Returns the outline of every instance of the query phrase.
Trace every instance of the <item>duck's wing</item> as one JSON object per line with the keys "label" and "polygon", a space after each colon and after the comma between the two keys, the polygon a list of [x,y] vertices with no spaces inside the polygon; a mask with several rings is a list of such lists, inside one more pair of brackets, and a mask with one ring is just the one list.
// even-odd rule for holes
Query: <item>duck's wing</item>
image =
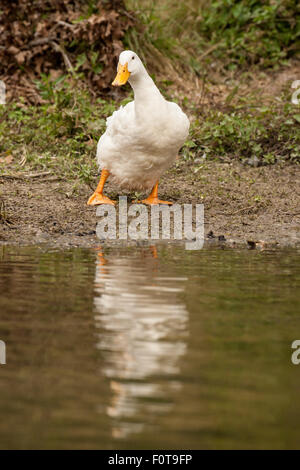
{"label": "duck's wing", "polygon": [[183,145],[188,136],[189,132],[190,122],[187,116],[177,104],[173,102],[167,102],[167,106],[169,119],[168,120],[168,124],[170,131],[170,136],[173,136],[172,139],[177,146],[180,147]]}
{"label": "duck's wing", "polygon": [[106,130],[99,140],[97,147],[97,161],[100,166],[115,155],[119,155],[119,159],[125,158],[123,156],[122,149],[124,150],[128,143],[132,142],[130,140],[136,131],[134,108],[134,102],[130,102],[123,107],[122,106],[106,119],[106,123],[107,125]]}
{"label": "duck's wing", "polygon": [[134,102],[130,102],[123,107],[122,105],[118,110],[116,110],[113,114],[107,118],[106,122],[107,126],[106,133],[109,135],[115,136],[120,134],[122,136],[128,133],[128,131],[134,127],[135,123]]}
{"label": "duck's wing", "polygon": [[190,124],[190,122],[187,116],[182,110],[179,105],[173,102],[168,102],[168,106],[175,124],[178,129],[182,135],[184,139],[188,136]]}

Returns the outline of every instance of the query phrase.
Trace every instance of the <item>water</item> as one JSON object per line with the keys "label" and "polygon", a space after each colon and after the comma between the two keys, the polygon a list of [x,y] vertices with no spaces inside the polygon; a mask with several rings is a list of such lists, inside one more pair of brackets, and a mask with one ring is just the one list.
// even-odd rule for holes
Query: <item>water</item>
{"label": "water", "polygon": [[300,250],[262,251],[207,249],[193,252],[177,246],[142,247],[138,248],[78,249],[63,252],[42,248],[21,248],[2,246],[0,252],[0,338],[7,343],[7,365],[0,365],[0,447],[24,449],[39,448],[157,449],[300,448],[300,367],[291,363],[291,342],[300,337],[299,299]]}

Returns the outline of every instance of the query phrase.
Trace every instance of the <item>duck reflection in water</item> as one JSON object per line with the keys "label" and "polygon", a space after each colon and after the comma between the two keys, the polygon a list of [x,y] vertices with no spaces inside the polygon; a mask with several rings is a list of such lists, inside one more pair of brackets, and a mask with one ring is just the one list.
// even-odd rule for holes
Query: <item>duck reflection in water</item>
{"label": "duck reflection in water", "polygon": [[133,433],[140,432],[145,426],[154,425],[157,417],[168,412],[172,407],[174,396],[182,387],[176,379],[180,372],[180,363],[186,351],[188,331],[188,311],[179,296],[183,292],[186,279],[181,277],[166,277],[159,265],[159,258],[155,247],[149,247],[139,250],[132,250],[132,255],[122,255],[121,250],[105,259],[101,249],[98,249],[95,282],[95,294],[96,326],[99,330],[97,347],[101,352],[104,364],[102,373],[108,378],[111,390],[111,400],[106,409],[107,414],[112,420],[112,432],[114,437],[123,438]]}

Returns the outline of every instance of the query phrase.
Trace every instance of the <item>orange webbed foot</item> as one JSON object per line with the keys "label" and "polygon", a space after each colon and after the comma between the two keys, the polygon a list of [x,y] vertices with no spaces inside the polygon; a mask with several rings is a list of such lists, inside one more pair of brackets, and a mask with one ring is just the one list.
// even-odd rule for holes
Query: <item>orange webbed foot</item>
{"label": "orange webbed foot", "polygon": [[106,196],[95,192],[89,199],[87,203],[87,205],[93,205],[91,206],[103,204],[115,205],[117,203]]}
{"label": "orange webbed foot", "polygon": [[173,205],[173,202],[165,201],[158,199],[158,197],[154,197],[150,196],[149,197],[141,201],[143,203],[149,205],[157,205],[162,204],[169,205]]}
{"label": "orange webbed foot", "polygon": [[172,205],[173,203],[174,202],[165,201],[158,199],[158,181],[157,181],[152,189],[151,194],[145,199],[141,201],[143,203],[149,205],[157,205],[161,204],[168,205]]}

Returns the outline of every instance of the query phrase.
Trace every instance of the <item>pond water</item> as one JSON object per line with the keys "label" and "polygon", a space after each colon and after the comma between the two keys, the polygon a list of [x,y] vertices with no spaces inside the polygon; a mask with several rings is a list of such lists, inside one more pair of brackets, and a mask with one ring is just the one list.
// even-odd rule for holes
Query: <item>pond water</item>
{"label": "pond water", "polygon": [[56,448],[81,449],[179,449],[300,448],[300,367],[291,363],[292,341],[300,338],[299,291],[300,269],[300,250],[264,251],[232,250],[219,248],[187,251],[181,246],[158,245],[123,248],[74,249],[62,251],[41,247],[0,247],[0,339],[6,342],[6,365],[0,365],[0,447],[8,449]]}

